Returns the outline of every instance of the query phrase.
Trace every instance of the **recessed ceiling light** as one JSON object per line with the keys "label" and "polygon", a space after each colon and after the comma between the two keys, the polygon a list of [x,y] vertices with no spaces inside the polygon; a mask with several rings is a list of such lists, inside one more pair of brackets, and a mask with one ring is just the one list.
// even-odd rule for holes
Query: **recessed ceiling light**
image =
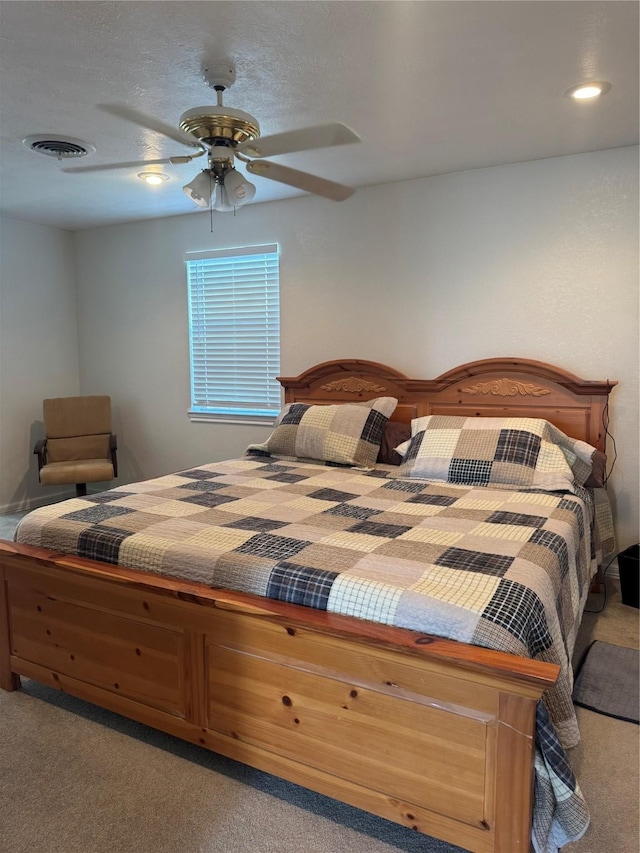
{"label": "recessed ceiling light", "polygon": [[151,185],[158,185],[164,182],[169,180],[169,178],[166,174],[154,172],[142,172],[138,174],[138,178],[142,180]]}
{"label": "recessed ceiling light", "polygon": [[604,81],[590,81],[576,85],[565,92],[565,96],[577,100],[589,100],[600,96],[607,93],[611,88],[611,84]]}

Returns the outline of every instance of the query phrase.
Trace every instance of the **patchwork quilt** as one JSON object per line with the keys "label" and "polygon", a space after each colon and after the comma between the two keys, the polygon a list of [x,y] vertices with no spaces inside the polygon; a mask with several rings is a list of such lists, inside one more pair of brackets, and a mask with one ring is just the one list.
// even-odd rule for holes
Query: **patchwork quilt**
{"label": "patchwork quilt", "polygon": [[403,478],[390,466],[356,469],[262,456],[248,456],[185,471],[40,508],[24,518],[15,533],[18,542],[163,575],[167,575],[432,634],[560,665],[558,684],[547,693],[539,709],[533,846],[539,851],[553,850],[582,834],[588,825],[588,813],[563,751],[580,740],[573,706],[571,656],[578,626],[596,564],[593,528],[595,515],[592,493],[577,486],[575,494],[505,486],[490,488]]}

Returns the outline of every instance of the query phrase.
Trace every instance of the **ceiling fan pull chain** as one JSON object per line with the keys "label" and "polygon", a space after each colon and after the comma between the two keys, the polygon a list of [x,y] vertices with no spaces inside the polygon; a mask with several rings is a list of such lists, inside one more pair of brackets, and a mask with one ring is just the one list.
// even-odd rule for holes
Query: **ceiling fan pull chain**
{"label": "ceiling fan pull chain", "polygon": [[213,227],[214,200],[214,195],[213,188],[211,183],[212,177],[210,171],[209,173],[210,191],[209,198],[210,220],[210,232],[212,235],[214,230]]}

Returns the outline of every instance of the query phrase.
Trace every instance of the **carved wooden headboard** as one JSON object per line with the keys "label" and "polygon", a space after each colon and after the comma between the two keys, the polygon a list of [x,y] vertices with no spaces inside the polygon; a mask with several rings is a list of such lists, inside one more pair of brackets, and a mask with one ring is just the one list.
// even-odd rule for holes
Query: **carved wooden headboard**
{"label": "carved wooden headboard", "polygon": [[311,368],[297,377],[278,377],[285,391],[285,402],[336,403],[365,400],[380,396],[394,396],[400,401],[392,419],[407,422],[414,418],[430,414],[497,417],[511,416],[545,418],[568,435],[585,441],[601,450],[605,450],[608,395],[617,382],[613,380],[595,381],[583,380],[568,372],[542,362],[516,358],[492,358],[468,363],[453,369],[432,380],[412,379],[381,363],[353,359],[328,361]]}

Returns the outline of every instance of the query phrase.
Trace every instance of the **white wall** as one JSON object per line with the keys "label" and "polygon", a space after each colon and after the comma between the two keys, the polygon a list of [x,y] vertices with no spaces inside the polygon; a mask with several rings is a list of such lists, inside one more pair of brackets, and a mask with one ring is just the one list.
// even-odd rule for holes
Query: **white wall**
{"label": "white wall", "polygon": [[56,493],[39,485],[37,471],[37,460],[33,453],[34,442],[44,435],[42,424],[42,400],[47,397],[79,394],[79,374],[73,238],[71,234],[57,229],[1,217],[0,222],[0,512],[18,511],[52,499]]}
{"label": "white wall", "polygon": [[[620,380],[611,401],[611,429],[617,441],[618,458],[611,484],[621,548],[638,540],[638,150],[636,146],[365,188],[341,205],[310,197],[250,206],[234,215],[216,214],[212,236],[208,212],[75,233],[81,392],[112,395],[122,483],[242,453],[248,443],[265,438],[269,428],[189,422],[189,378],[184,251],[278,241],[281,249],[282,323],[282,374],[294,375],[318,362],[342,356],[382,361],[412,376],[431,378],[466,361],[494,356],[519,356],[550,362],[585,378]],[[170,183],[162,191],[180,191]]]}
{"label": "white wall", "polygon": [[[116,405],[124,480],[149,476],[242,453],[248,443],[269,434],[266,428],[190,423],[186,290],[183,261],[185,251],[277,241],[281,248],[282,318],[282,374],[295,375],[315,363],[337,357],[357,357],[385,362],[412,376],[430,378],[466,361],[499,355],[527,357],[555,364],[585,378],[620,380],[612,396],[611,430],[617,441],[618,459],[612,483],[621,546],[638,540],[638,150],[634,147],[559,158],[364,188],[342,205],[311,197],[249,206],[233,215],[215,214],[212,236],[208,212],[76,233],[81,384],[84,393],[111,393]],[[180,191],[169,183],[162,191]]]}

